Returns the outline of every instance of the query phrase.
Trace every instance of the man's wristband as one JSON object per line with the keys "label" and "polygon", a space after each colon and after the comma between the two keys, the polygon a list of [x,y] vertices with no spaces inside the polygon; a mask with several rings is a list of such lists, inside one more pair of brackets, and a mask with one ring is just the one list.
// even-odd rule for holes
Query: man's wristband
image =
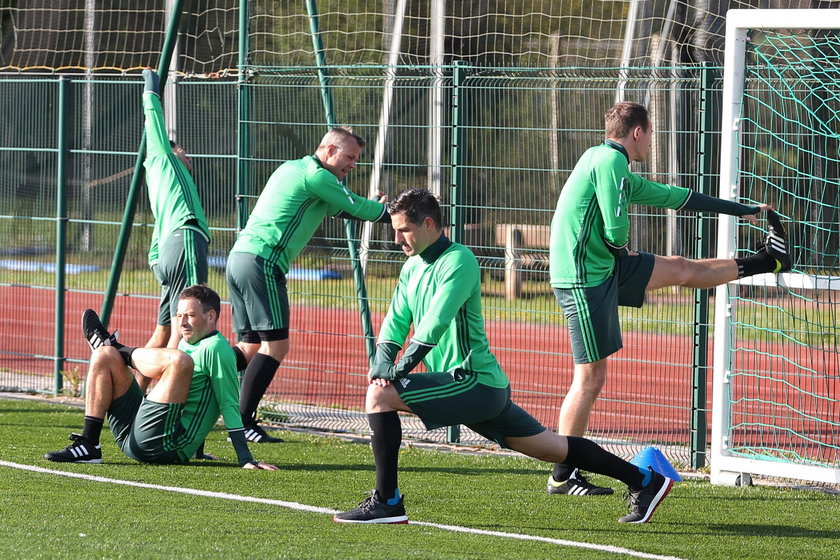
{"label": "man's wristband", "polygon": [[374,364],[383,363],[395,363],[398,354],[401,347],[399,344],[391,341],[384,341],[377,344],[373,362]]}
{"label": "man's wristband", "polygon": [[238,458],[239,466],[242,467],[249,463],[254,461],[247,444],[247,441],[245,437],[244,428],[240,428],[227,431]]}
{"label": "man's wristband", "polygon": [[395,373],[396,377],[403,377],[409,374],[423,359],[434,346],[422,344],[412,340],[407,347],[400,360],[397,364]]}
{"label": "man's wristband", "polygon": [[628,250],[626,245],[621,247],[616,247],[606,242],[607,247],[612,255],[617,259],[623,258],[628,255]]}
{"label": "man's wristband", "polygon": [[735,201],[727,200],[692,191],[680,209],[701,212],[706,212],[739,216],[752,215],[757,214],[760,210],[760,206],[751,206],[742,204]]}

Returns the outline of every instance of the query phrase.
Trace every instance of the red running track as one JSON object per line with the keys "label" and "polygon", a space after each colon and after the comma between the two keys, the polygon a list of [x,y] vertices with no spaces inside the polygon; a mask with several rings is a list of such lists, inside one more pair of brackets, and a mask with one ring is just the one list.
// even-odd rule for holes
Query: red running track
{"label": "red running track", "polygon": [[[625,333],[625,348],[611,360],[611,372],[591,419],[590,432],[608,439],[687,444],[690,427],[692,384],[692,339],[669,335]],[[366,384],[367,359],[357,311],[293,305],[291,351],[268,390],[280,400],[337,408],[362,409]],[[736,369],[767,374],[740,384],[735,397],[743,400],[736,413],[753,422],[762,414],[777,414],[779,409],[788,411],[791,429],[807,433],[820,433],[822,423],[811,418],[811,410],[835,420],[840,414],[840,381],[824,368],[833,366],[836,373],[836,353],[829,350],[775,347],[740,353]],[[487,321],[487,331],[494,352],[511,380],[515,401],[549,427],[556,428],[557,411],[571,379],[573,366],[565,327],[531,323]],[[54,355],[55,291],[25,287],[1,287],[0,317],[3,343],[0,347],[0,367],[2,371],[36,373],[44,375],[43,390],[51,387]],[[154,327],[158,299],[120,296],[116,299],[111,325],[120,331],[120,339],[130,345],[143,345]],[[89,352],[78,327],[82,311],[89,307],[99,311],[103,299],[98,295],[70,292],[66,293],[65,356],[72,360],[88,360]],[[229,307],[223,308],[221,330],[231,340]],[[786,390],[786,383],[805,384],[807,392]],[[382,315],[373,315],[375,332]],[[10,385],[1,371],[0,385]],[[708,401],[711,397],[711,375],[707,385]],[[747,429],[743,441],[755,439]],[[807,411],[802,417],[790,410]],[[778,405],[767,405],[769,399]]]}

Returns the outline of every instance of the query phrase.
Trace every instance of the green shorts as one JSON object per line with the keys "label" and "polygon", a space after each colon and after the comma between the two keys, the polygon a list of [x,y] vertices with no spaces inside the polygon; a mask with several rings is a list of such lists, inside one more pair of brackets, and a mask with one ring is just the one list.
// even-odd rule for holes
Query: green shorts
{"label": "green shorts", "polygon": [[207,258],[208,246],[207,238],[200,232],[190,227],[184,227],[175,231],[162,242],[159,248],[159,261],[151,267],[154,274],[161,286],[161,296],[157,324],[167,326],[171,325],[171,318],[177,316],[178,297],[184,288],[197,284],[206,284],[208,277],[208,262]]}
{"label": "green shorts", "polygon": [[422,372],[414,373],[392,382],[401,398],[430,430],[440,427],[463,424],[489,440],[496,442],[506,448],[505,437],[527,437],[541,433],[546,429],[533,417],[510,400],[510,388],[495,388],[478,383],[476,375],[459,371],[454,375],[450,373]]}
{"label": "green shorts", "polygon": [[600,285],[591,287],[563,288],[553,288],[554,294],[568,321],[569,330],[574,361],[578,364],[592,363],[607,357],[621,349],[623,345],[618,314],[618,306],[642,307],[644,301],[646,288],[651,276],[655,259],[654,255],[649,253],[638,254],[617,259],[614,273]]}
{"label": "green shorts", "polygon": [[226,269],[226,274],[232,311],[234,332],[241,334],[259,331],[271,331],[288,329],[290,314],[285,275],[280,268],[261,257],[250,253],[240,252],[229,253]]}
{"label": "green shorts", "polygon": [[127,457],[141,462],[163,464],[186,463],[185,454],[181,452],[181,443],[184,439],[185,429],[180,421],[183,410],[183,404],[154,402],[145,398],[137,383],[133,381],[131,386],[126,393],[113,401],[107,413],[109,423],[117,445]]}

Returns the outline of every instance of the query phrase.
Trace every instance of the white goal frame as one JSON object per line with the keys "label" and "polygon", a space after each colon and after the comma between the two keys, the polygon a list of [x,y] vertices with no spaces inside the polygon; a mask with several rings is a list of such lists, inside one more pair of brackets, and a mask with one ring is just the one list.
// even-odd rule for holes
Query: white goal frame
{"label": "white goal frame", "polygon": [[[840,468],[835,468],[736,456],[729,452],[727,433],[731,424],[730,381],[732,363],[731,338],[732,334],[730,298],[739,284],[793,287],[840,290],[840,277],[818,277],[794,273],[778,274],[765,274],[720,286],[716,289],[712,411],[711,468],[711,483],[733,485],[747,482],[752,474],[829,483],[840,483]],[[763,29],[840,29],[840,9],[798,9],[771,10],[747,9],[727,11],[721,137],[720,197],[733,200],[738,194],[740,174],[739,161],[739,129],[745,74],[745,54],[748,30]],[[736,245],[735,217],[722,216],[719,220],[718,258],[733,258]]]}

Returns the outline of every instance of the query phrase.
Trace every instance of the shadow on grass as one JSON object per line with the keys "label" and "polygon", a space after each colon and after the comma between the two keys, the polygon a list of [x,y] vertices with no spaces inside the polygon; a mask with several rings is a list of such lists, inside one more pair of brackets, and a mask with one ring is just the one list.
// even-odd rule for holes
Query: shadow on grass
{"label": "shadow on grass", "polygon": [[[800,527],[788,525],[754,524],[716,524],[712,525],[685,525],[692,528],[689,532],[697,534],[761,537],[773,537],[819,539],[829,539],[836,542],[840,537],[840,530],[816,530],[811,527]],[[837,557],[829,555],[828,557]]]}
{"label": "shadow on grass", "polygon": [[[506,474],[525,475],[534,474],[547,476],[548,470],[544,469],[510,468],[479,467],[475,468],[449,467],[420,467],[402,466],[398,469],[400,474],[411,473],[440,473],[469,476],[493,474]],[[370,463],[364,464],[299,464],[283,465],[282,461],[275,463],[284,470],[291,471],[318,472],[323,471],[334,471],[345,472],[349,471],[374,472],[373,457]]]}

